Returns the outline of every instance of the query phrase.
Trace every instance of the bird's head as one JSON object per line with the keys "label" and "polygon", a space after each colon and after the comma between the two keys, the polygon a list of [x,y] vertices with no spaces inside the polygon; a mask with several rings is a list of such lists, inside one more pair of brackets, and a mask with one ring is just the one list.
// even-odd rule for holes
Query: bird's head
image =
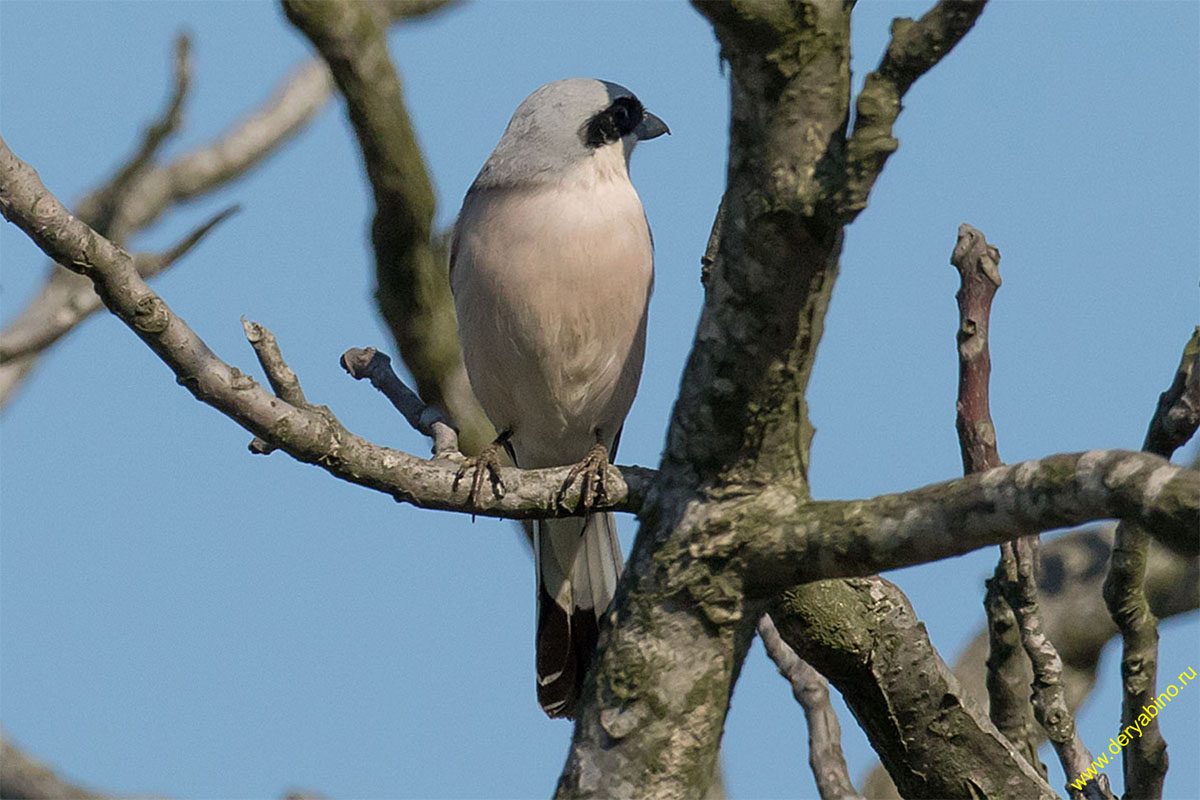
{"label": "bird's head", "polygon": [[647,110],[633,92],[618,84],[594,79],[574,78],[555,81],[538,88],[519,105],[477,182],[508,183],[538,182],[560,176],[590,159],[619,151],[626,163],[638,141],[649,140],[670,132],[665,122]]}

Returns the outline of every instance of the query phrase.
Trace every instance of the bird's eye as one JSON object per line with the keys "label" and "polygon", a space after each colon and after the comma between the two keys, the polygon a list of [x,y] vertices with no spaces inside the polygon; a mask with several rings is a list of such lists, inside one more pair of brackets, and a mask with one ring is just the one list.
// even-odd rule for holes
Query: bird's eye
{"label": "bird's eye", "polygon": [[622,105],[615,105],[612,110],[613,118],[619,130],[623,131],[629,129],[630,113],[626,106]]}

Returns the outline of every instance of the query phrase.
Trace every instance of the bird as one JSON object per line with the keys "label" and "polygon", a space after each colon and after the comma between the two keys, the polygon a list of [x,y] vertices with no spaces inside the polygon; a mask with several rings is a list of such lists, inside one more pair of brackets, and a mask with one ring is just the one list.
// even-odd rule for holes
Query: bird
{"label": "bird", "polygon": [[[629,89],[608,81],[572,77],[540,86],[518,106],[500,139],[467,192],[451,236],[450,277],[464,363],[473,392],[498,433],[497,441],[471,461],[478,492],[482,468],[493,468],[501,445],[520,469],[573,465],[567,484],[583,473],[585,505],[604,494],[602,475],[614,453],[641,376],[654,271],[653,239],[641,200],[629,177],[629,160],[637,144],[671,132]],[[538,702],[548,716],[574,718],[582,685],[598,640],[600,620],[610,604],[623,563],[612,512],[592,512],[583,517],[540,520],[533,525],[537,586],[536,666]]]}

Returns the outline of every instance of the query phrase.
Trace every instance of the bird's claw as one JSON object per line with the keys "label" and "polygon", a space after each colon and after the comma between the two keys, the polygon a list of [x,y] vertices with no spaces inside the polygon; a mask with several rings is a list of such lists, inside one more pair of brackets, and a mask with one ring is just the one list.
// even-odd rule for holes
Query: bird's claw
{"label": "bird's claw", "polygon": [[457,471],[452,486],[452,491],[457,491],[458,485],[469,471],[473,471],[468,498],[470,504],[475,508],[482,508],[481,497],[485,478],[490,480],[493,493],[497,498],[503,498],[506,489],[500,474],[501,464],[499,457],[499,444],[493,443],[484,448],[475,456],[466,458]]}
{"label": "bird's claw", "polygon": [[597,504],[606,502],[608,498],[607,493],[606,480],[609,461],[607,449],[600,443],[593,446],[585,458],[572,467],[558,493],[557,500],[559,504],[565,506],[566,494],[575,481],[582,476],[580,498],[583,509],[589,509]]}

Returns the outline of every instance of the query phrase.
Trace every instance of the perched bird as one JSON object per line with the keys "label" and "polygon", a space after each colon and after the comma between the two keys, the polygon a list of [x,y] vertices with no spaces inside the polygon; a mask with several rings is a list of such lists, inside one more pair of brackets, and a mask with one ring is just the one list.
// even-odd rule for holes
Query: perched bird
{"label": "perched bird", "polygon": [[[646,110],[634,94],[618,84],[592,79],[566,79],[543,85],[522,102],[467,193],[453,233],[450,273],[464,359],[472,388],[500,437],[489,451],[473,461],[478,491],[480,470],[502,444],[519,467],[529,469],[578,463],[589,487],[602,475],[635,395],[643,364],[647,309],[653,282],[653,243],[641,201],[629,178],[628,163],[636,143],[670,132],[664,122]],[[598,622],[612,598],[622,561],[612,513],[592,513],[585,517],[538,521],[533,528],[539,599],[536,641],[537,695],[542,707],[550,717],[573,717],[581,686],[598,638]]]}

